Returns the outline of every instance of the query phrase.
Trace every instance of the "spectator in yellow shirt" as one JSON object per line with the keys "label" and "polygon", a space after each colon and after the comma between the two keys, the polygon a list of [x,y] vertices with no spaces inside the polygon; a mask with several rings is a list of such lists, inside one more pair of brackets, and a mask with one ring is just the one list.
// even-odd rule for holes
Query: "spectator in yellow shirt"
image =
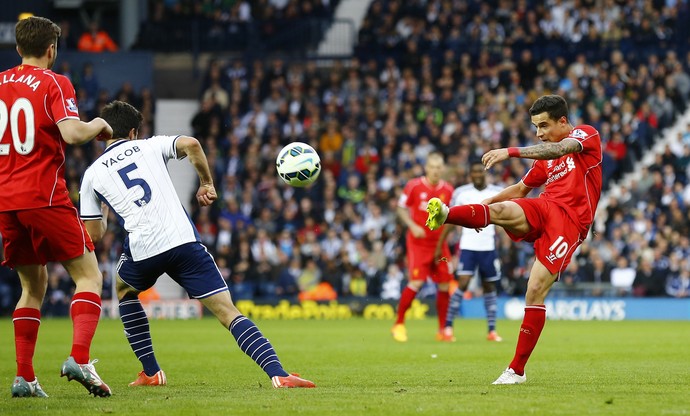
{"label": "spectator in yellow shirt", "polygon": [[343,137],[340,131],[338,122],[335,120],[329,120],[327,123],[327,127],[325,132],[321,136],[320,140],[319,147],[320,152],[325,152],[332,151],[336,153],[340,152],[343,144]]}

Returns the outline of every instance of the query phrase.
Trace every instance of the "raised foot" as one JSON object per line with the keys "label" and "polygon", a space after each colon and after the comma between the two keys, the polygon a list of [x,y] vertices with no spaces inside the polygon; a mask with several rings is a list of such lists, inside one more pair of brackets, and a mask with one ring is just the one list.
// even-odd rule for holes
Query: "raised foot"
{"label": "raised foot", "polygon": [[439,198],[435,197],[429,200],[426,209],[428,213],[428,217],[426,221],[426,226],[431,230],[435,230],[441,227],[444,223],[448,215],[449,209]]}

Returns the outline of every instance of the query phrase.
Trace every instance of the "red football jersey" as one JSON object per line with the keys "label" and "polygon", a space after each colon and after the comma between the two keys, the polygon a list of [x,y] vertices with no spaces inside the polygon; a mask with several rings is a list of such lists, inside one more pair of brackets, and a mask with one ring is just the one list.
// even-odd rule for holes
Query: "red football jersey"
{"label": "red football jersey", "polygon": [[570,212],[573,219],[584,229],[588,228],[593,222],[596,209],[601,195],[602,179],[602,149],[600,135],[596,129],[588,125],[579,125],[573,129],[565,140],[572,139],[576,140],[582,145],[582,150],[578,153],[568,154],[553,160],[536,160],[522,180],[526,186],[535,188],[544,185],[544,190],[540,196],[560,205]]}
{"label": "red football jersey", "polygon": [[0,184],[0,211],[37,208],[67,203],[70,201],[64,177],[65,155],[66,145],[56,124],[67,118],[79,119],[74,88],[68,78],[48,70],[28,65],[20,65],[0,73]]}
{"label": "red football jersey", "polygon": [[428,229],[425,225],[428,215],[426,211],[428,200],[436,196],[446,204],[450,204],[450,200],[454,189],[450,184],[442,180],[435,185],[431,185],[425,177],[419,177],[411,180],[407,183],[402,193],[398,202],[399,206],[408,208],[410,214],[414,222],[424,228],[426,232],[426,237],[418,239],[413,237],[408,230],[408,236],[414,243],[423,246],[431,246],[435,247],[440,237],[442,228],[432,231]]}

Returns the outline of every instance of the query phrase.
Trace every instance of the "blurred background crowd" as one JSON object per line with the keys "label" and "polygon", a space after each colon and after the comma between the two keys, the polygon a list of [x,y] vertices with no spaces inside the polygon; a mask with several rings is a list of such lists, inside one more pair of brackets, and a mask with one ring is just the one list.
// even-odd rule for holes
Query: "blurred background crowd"
{"label": "blurred background crowd", "polygon": [[[527,110],[534,99],[544,94],[561,94],[569,101],[571,124],[591,124],[602,133],[605,192],[618,183],[621,192],[606,196],[595,229],[561,280],[556,294],[690,297],[690,123],[647,165],[640,161],[690,104],[690,9],[687,1],[559,1],[480,1],[374,0],[361,25],[354,57],[324,62],[277,55],[256,60],[248,55],[211,59],[202,74],[198,113],[190,115],[192,134],[203,143],[220,197],[212,207],[200,209],[193,201],[190,214],[205,245],[215,257],[235,299],[397,299],[406,280],[404,229],[395,216],[398,197],[407,180],[422,175],[426,155],[439,150],[447,158],[445,179],[456,187],[469,182],[469,163],[491,148],[535,144]],[[154,1],[150,20],[143,24],[135,47],[167,51],[180,45],[168,27],[182,20],[202,22],[209,50],[220,50],[250,38],[265,41],[301,18],[318,18],[320,32],[325,30],[337,2],[284,0],[230,1]],[[87,66],[72,70],[67,62],[55,70],[70,76],[77,90],[82,118],[91,119],[107,101],[121,98],[143,111],[146,120],[139,137],[154,135],[155,100],[149,87],[136,92],[127,83],[114,95],[99,88],[98,74]],[[320,178],[310,189],[296,189],[282,184],[274,171],[275,157],[282,146],[295,140],[309,143],[320,153],[323,168]],[[517,244],[498,231],[503,294],[518,295],[524,292],[533,250],[530,244]],[[77,204],[80,174],[102,150],[101,143],[69,148],[66,173],[73,199]],[[47,314],[66,313],[72,283],[61,265],[51,265]],[[112,217],[108,232],[97,253],[107,283],[122,248],[123,231]],[[489,173],[491,182],[506,186],[519,180],[532,163],[513,158]],[[0,267],[0,308],[12,308],[18,285],[9,270]],[[310,40],[290,39],[290,48],[308,47]],[[457,252],[457,235],[452,233],[449,242]],[[434,296],[430,285],[419,296]],[[104,297],[111,296],[106,282]]]}

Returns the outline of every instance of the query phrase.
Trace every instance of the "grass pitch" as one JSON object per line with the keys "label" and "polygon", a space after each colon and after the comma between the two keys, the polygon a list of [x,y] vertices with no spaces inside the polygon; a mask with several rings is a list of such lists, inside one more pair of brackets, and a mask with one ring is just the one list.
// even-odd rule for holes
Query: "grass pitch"
{"label": "grass pitch", "polygon": [[49,399],[11,399],[10,388],[15,372],[12,320],[5,318],[0,321],[0,415],[208,415],[212,414],[233,415],[289,414],[312,415],[400,415],[434,414],[508,415],[523,414],[554,415],[690,415],[690,322],[548,322],[527,368],[528,383],[516,386],[494,386],[490,384],[511,361],[520,322],[500,320],[498,328],[505,341],[499,344],[486,342],[484,320],[457,320],[458,343],[444,344],[434,341],[436,322],[431,319],[408,322],[409,343],[397,344],[389,337],[390,321],[355,319],[336,321],[297,320],[256,322],[273,344],[286,368],[316,382],[318,388],[274,390],[268,378],[237,346],[231,334],[211,318],[193,321],[151,321],[157,359],[168,376],[168,387],[128,388],[141,367],[126,342],[120,321],[102,320],[92,347],[92,357],[101,359],[95,368],[113,390],[113,396],[107,399],[90,397],[82,386],[59,377],[60,366],[69,353],[72,326],[68,319],[43,319],[35,361],[36,372]]}

